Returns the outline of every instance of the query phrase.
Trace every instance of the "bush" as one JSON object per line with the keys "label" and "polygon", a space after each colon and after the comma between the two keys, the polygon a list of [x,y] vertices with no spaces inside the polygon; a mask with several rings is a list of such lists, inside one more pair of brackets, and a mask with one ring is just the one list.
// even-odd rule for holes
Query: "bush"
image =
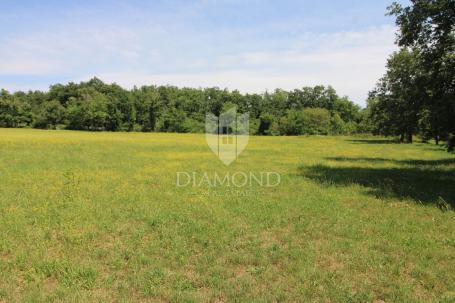
{"label": "bush", "polygon": [[46,129],[48,128],[52,129],[56,129],[58,125],[64,124],[64,121],[66,117],[66,108],[61,105],[59,101],[53,100],[43,104],[41,110],[36,118],[35,122],[33,123],[33,127],[38,128]]}
{"label": "bush", "polygon": [[346,130],[346,123],[341,118],[338,113],[334,113],[331,118],[330,123],[331,121],[331,134],[337,135],[338,134],[344,134]]}
{"label": "bush", "polygon": [[301,135],[303,132],[304,122],[303,111],[289,110],[286,116],[281,118],[279,121],[278,126],[278,133],[281,135],[290,135],[288,136],[297,135]]}
{"label": "bush", "polygon": [[205,130],[205,122],[203,122],[189,118],[188,118],[184,120],[182,127],[185,132],[196,133],[203,133]]}
{"label": "bush", "polygon": [[326,135],[330,133],[330,114],[328,110],[321,108],[307,108],[303,110],[303,128],[301,134],[314,135]]}
{"label": "bush", "polygon": [[25,127],[29,126],[32,120],[32,116],[29,105],[22,101],[12,97],[10,98],[0,99],[0,127]]}

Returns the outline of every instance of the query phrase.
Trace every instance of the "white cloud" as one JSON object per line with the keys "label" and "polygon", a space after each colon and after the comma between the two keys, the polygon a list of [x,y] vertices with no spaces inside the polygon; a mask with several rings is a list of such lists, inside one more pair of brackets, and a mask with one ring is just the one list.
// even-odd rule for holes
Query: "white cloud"
{"label": "white cloud", "polygon": [[[199,53],[194,48],[188,51],[184,48],[176,50],[166,44],[163,37],[169,34],[158,28],[142,30],[129,28],[110,27],[99,29],[81,28],[69,28],[57,30],[51,34],[34,34],[6,41],[0,50],[0,75],[23,75],[56,76],[61,75],[64,79],[85,80],[95,75],[108,82],[115,82],[126,87],[147,84],[168,84],[180,86],[202,87],[215,86],[238,89],[244,92],[260,92],[277,88],[292,89],[308,85],[322,84],[331,85],[342,95],[347,95],[357,103],[363,104],[368,92],[385,71],[385,65],[388,55],[395,50],[394,41],[394,29],[391,25],[359,31],[339,32],[330,34],[304,33],[270,49],[265,48],[260,51],[240,51],[218,48],[213,52],[204,51],[204,44],[201,44]],[[185,33],[181,33],[181,38],[190,40],[194,37],[185,37]],[[255,47],[255,41],[251,41],[251,47]],[[180,43],[185,46],[185,40]]]}
{"label": "white cloud", "polygon": [[136,62],[140,56],[141,47],[136,34],[132,31],[114,27],[101,29],[82,29],[72,28],[60,29],[50,33],[36,33],[21,37],[15,37],[4,42],[0,51],[0,75],[56,75],[79,69],[88,65],[102,65],[114,59],[132,64]]}
{"label": "white cloud", "polygon": [[[213,86],[226,87],[230,89],[238,89],[244,92],[261,92],[277,88],[290,89],[299,88],[303,86],[320,84],[331,85],[342,95],[347,95],[359,104],[364,104],[368,91],[372,89],[385,70],[386,59],[396,48],[393,43],[394,39],[394,28],[387,26],[360,32],[350,32],[319,36],[315,35],[309,35],[301,42],[305,47],[280,51],[251,52],[226,56],[220,56],[211,60],[196,62],[191,61],[186,63],[185,67],[196,65],[187,72],[157,73],[148,73],[141,71],[121,71],[114,73],[103,73],[97,74],[102,80],[115,82],[126,87],[147,84],[168,84],[180,86],[201,87]],[[205,71],[198,71],[198,68]]]}

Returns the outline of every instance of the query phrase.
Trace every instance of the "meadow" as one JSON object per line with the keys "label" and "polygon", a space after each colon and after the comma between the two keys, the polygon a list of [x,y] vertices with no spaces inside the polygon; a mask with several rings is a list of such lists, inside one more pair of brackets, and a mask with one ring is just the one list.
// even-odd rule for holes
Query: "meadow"
{"label": "meadow", "polygon": [[[380,302],[455,302],[455,212],[449,209],[455,205],[455,156],[432,144],[396,144],[381,138],[341,137],[250,137],[249,145],[232,165],[226,166],[211,152],[202,134],[130,133],[55,131],[22,129],[0,129],[0,302]],[[178,171],[205,173],[275,172],[282,176],[279,186],[266,187],[255,184],[247,188],[175,186]]]}

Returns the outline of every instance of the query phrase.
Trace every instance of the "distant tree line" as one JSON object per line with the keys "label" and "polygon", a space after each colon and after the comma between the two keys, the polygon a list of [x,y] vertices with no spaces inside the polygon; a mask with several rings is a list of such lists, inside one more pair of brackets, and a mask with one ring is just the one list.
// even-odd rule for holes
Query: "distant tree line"
{"label": "distant tree line", "polygon": [[438,144],[442,141],[446,141],[449,150],[453,150],[455,145],[455,0],[414,0],[410,6],[404,7],[396,3],[388,8],[388,13],[396,17],[396,23],[399,30],[396,40],[401,49],[390,56],[387,65],[387,72],[379,81],[374,91],[371,92],[367,104],[366,114],[370,122],[369,126],[372,133],[399,137],[401,141],[412,143],[414,135],[418,135],[425,141],[432,139]]}
{"label": "distant tree line", "polygon": [[363,131],[365,123],[360,107],[352,102],[346,97],[340,97],[332,87],[319,86],[296,89],[290,92],[278,89],[271,93],[257,94],[242,94],[236,90],[232,91],[215,88],[196,89],[192,88],[180,88],[172,86],[144,86],[127,90],[115,84],[107,84],[96,78],[86,82],[52,85],[48,92],[34,91],[9,93],[5,90],[0,91],[0,127],[29,127],[47,129],[63,129],[97,131],[185,132],[205,132],[205,117],[207,113],[218,114],[235,105],[239,113],[249,112],[250,118],[250,133],[259,135],[350,134]]}

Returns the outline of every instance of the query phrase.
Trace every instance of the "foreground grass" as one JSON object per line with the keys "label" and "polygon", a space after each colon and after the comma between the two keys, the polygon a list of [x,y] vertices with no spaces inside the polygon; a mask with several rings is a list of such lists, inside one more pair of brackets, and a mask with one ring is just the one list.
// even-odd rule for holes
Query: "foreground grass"
{"label": "foreground grass", "polygon": [[[246,150],[233,165],[226,167],[208,149],[203,135],[119,133],[83,133],[77,132],[0,129],[0,301],[131,301],[260,302],[283,301],[366,302],[455,301],[455,211],[442,212],[437,206],[455,203],[455,157],[432,145],[396,145],[383,140],[371,140],[343,137],[252,137]],[[246,192],[230,192],[225,188],[176,188],[176,171],[204,172],[273,171],[281,173],[282,181],[279,187],[267,188],[255,186]]]}

